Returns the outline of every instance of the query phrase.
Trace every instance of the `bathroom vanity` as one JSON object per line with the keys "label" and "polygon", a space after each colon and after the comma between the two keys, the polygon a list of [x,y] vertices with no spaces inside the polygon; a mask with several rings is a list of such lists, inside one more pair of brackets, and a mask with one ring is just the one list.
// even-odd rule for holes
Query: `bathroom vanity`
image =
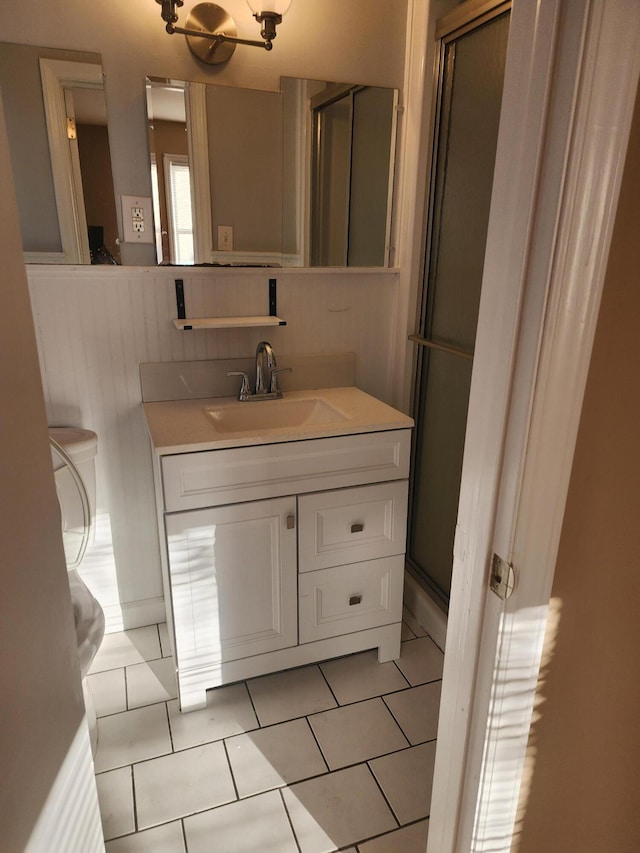
{"label": "bathroom vanity", "polygon": [[143,404],[154,452],[154,468],[168,620],[172,629],[181,710],[188,711],[206,706],[206,689],[246,678],[376,647],[380,662],[398,658],[400,650],[411,419],[355,387],[287,392],[282,400],[248,404],[231,398],[190,399]]}

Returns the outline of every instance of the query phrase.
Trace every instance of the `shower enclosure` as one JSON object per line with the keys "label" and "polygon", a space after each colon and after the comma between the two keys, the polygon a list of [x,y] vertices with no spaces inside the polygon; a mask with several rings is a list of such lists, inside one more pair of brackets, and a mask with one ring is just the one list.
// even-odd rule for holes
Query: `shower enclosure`
{"label": "shower enclosure", "polygon": [[415,428],[408,545],[408,562],[411,570],[446,611],[450,594],[455,530],[473,358],[497,140],[511,4],[497,1],[489,11],[484,3],[481,17],[472,11],[465,15],[465,4],[438,22],[436,35],[440,45],[437,99],[421,308],[417,333],[411,337],[417,346],[414,397]]}

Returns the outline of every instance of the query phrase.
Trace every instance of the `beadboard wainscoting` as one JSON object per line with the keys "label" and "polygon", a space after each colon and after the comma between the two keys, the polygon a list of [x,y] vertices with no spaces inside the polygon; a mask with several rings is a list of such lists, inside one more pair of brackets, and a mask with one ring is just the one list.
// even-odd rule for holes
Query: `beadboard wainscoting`
{"label": "beadboard wainscoting", "polygon": [[[141,405],[139,363],[251,357],[259,340],[269,339],[277,354],[318,354],[350,351],[356,354],[356,385],[384,401],[389,401],[393,336],[396,323],[398,276],[396,271],[337,270],[237,269],[31,266],[27,268],[49,425],[79,425],[98,434],[96,539],[79,570],[105,610],[108,632],[164,621],[164,609],[150,447]],[[268,314],[268,279],[277,278],[277,312],[288,324],[280,327],[178,331],[172,323],[177,316],[174,279],[183,278],[187,316],[198,317]]]}

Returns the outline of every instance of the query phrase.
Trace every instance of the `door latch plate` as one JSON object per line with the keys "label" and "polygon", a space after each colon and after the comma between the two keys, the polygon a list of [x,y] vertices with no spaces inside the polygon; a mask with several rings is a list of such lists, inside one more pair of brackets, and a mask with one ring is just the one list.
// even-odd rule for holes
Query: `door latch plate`
{"label": "door latch plate", "polygon": [[505,561],[499,555],[494,554],[492,559],[490,581],[490,588],[497,596],[503,600],[507,600],[511,595],[515,586],[515,574],[513,565]]}

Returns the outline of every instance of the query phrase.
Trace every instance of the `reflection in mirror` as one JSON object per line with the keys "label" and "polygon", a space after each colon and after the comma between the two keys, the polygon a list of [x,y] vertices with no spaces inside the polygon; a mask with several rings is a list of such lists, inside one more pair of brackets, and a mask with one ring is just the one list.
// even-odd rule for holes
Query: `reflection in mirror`
{"label": "reflection in mirror", "polygon": [[100,55],[50,49],[26,45],[0,44],[0,84],[3,94],[10,151],[26,262],[35,263],[118,263],[117,226]]}
{"label": "reflection in mirror", "polygon": [[[282,77],[280,93],[148,78],[147,93],[151,163],[157,206],[156,220],[160,225],[157,241],[159,263],[192,263],[243,266],[388,266],[397,98],[396,90]],[[183,181],[180,192],[167,177],[166,163],[180,156]],[[193,262],[188,252],[179,255],[175,247],[191,228],[193,236]],[[183,207],[183,232],[171,214],[171,198],[177,193]],[[190,207],[187,198],[188,187],[192,193]]]}
{"label": "reflection in mirror", "polygon": [[[192,263],[243,266],[282,266],[282,97],[279,93],[147,78],[147,98],[152,175],[157,172],[156,189],[160,229],[158,257],[161,263]],[[180,252],[181,238],[186,242],[189,227],[193,236],[193,253]]]}
{"label": "reflection in mirror", "polygon": [[195,259],[194,248],[191,183],[191,173],[188,154],[188,141],[186,120],[185,85],[182,81],[166,81],[147,80],[147,109],[155,231],[156,261],[161,264],[193,264]]}
{"label": "reflection in mirror", "polygon": [[391,89],[337,84],[325,86],[309,99],[312,124],[312,159],[310,225],[310,266],[354,266],[375,267],[388,265],[391,218],[391,205],[396,108],[396,93]]}

